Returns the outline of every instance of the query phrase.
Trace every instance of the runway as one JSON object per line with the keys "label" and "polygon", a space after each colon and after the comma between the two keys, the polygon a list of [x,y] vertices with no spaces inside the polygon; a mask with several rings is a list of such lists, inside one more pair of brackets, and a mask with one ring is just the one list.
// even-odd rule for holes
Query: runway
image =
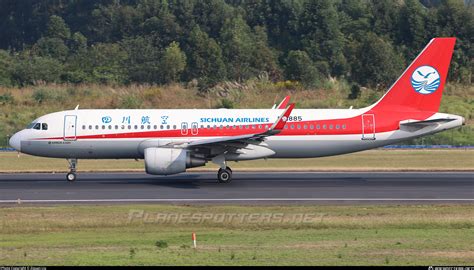
{"label": "runway", "polygon": [[79,173],[76,182],[68,183],[65,179],[65,174],[0,174],[0,204],[25,203],[45,203],[49,204],[76,203],[212,203],[259,204],[270,203],[351,204],[394,203],[447,203],[451,202],[474,203],[474,172],[395,172],[391,173],[373,172],[347,172],[341,173],[323,172],[234,172],[233,181],[229,184],[217,184],[215,173],[203,172],[194,172],[172,176],[153,176],[137,173]]}

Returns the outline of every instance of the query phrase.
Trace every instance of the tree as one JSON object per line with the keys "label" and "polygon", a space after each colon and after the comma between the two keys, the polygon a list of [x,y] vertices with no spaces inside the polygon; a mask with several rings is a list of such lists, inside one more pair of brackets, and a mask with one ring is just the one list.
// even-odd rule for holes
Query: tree
{"label": "tree", "polygon": [[255,70],[251,67],[254,46],[253,37],[250,27],[246,23],[242,16],[238,15],[237,17],[227,20],[221,30],[221,40],[223,48],[223,52],[227,65],[227,74],[232,78],[236,80],[243,80],[255,75]]}
{"label": "tree", "polygon": [[198,78],[201,88],[206,88],[214,85],[221,80],[226,77],[226,72],[225,65],[222,58],[222,50],[215,40],[211,38],[196,25],[190,34],[188,51],[190,52],[188,59],[188,79]]}
{"label": "tree", "polygon": [[186,56],[181,50],[178,42],[173,42],[166,48],[161,61],[161,72],[162,82],[167,83],[176,82],[181,74],[185,70],[186,64]]}
{"label": "tree", "polygon": [[61,17],[56,15],[52,15],[49,19],[46,36],[50,38],[57,38],[62,40],[66,40],[70,38],[70,30],[66,23],[65,22]]}
{"label": "tree", "polygon": [[342,52],[344,39],[339,27],[338,14],[334,5],[334,1],[328,0],[321,0],[319,1],[307,1],[304,5],[300,21],[299,30],[302,37],[302,42],[305,49],[309,54],[313,61],[324,61],[329,63],[331,68],[330,73],[334,75],[342,75],[347,68],[345,58]]}
{"label": "tree", "polygon": [[124,39],[121,43],[121,47],[128,53],[128,57],[125,63],[126,70],[130,80],[136,82],[160,83],[160,49],[154,46],[152,38],[148,37],[137,37],[135,38],[130,38]]}
{"label": "tree", "polygon": [[7,86],[7,87],[12,85],[11,76],[12,76],[13,60],[9,52],[2,50],[0,50],[0,86]]}
{"label": "tree", "polygon": [[268,39],[266,31],[266,28],[258,26],[254,28],[254,41],[252,62],[251,64],[255,69],[256,71],[260,72],[264,71],[269,73],[273,79],[280,79],[281,75],[280,69],[277,64],[276,55],[272,49],[268,45]]}
{"label": "tree", "polygon": [[12,71],[12,79],[16,84],[21,85],[37,84],[39,82],[46,82],[48,83],[59,82],[63,69],[63,65],[57,60],[52,58],[36,56],[25,50],[22,54],[17,56],[15,60],[15,65]]}
{"label": "tree", "polygon": [[312,61],[306,52],[302,51],[290,51],[286,59],[286,75],[288,79],[302,82],[305,86],[314,86],[318,79],[318,73]]}
{"label": "tree", "polygon": [[357,46],[354,56],[356,60],[353,61],[352,72],[352,79],[362,85],[376,87],[386,86],[389,84],[393,83],[402,70],[403,66],[403,62],[400,56],[395,51],[391,44],[376,35],[372,33],[369,33],[364,41]]}
{"label": "tree", "polygon": [[70,29],[64,21],[60,16],[53,15],[49,19],[47,27],[46,35],[37,41],[34,47],[36,53],[40,56],[46,57],[50,57],[61,61],[65,61],[68,54],[69,50],[66,44],[70,37]]}
{"label": "tree", "polygon": [[400,17],[403,18],[400,22],[399,37],[399,42],[406,45],[408,47],[407,52],[407,57],[412,60],[415,57],[419,50],[423,48],[427,41],[425,37],[427,33],[426,32],[426,22],[424,9],[421,5],[417,0],[405,0],[405,5],[403,5],[400,11]]}
{"label": "tree", "polygon": [[90,66],[90,74],[92,81],[100,83],[116,83],[121,84],[127,81],[126,71],[124,65],[128,57],[127,52],[122,49],[118,44],[102,43],[93,45],[87,54],[87,58],[82,61],[88,61],[88,66]]}

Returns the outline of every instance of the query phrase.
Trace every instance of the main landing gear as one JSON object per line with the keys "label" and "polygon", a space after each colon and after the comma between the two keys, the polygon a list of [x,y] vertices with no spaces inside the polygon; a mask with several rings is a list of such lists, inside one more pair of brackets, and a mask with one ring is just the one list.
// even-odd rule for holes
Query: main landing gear
{"label": "main landing gear", "polygon": [[76,175],[77,159],[67,159],[67,160],[69,164],[69,172],[66,176],[66,180],[69,182],[74,182],[76,179]]}
{"label": "main landing gear", "polygon": [[230,167],[226,167],[225,169],[220,168],[217,175],[218,177],[218,182],[221,183],[230,183],[232,180],[232,171]]}

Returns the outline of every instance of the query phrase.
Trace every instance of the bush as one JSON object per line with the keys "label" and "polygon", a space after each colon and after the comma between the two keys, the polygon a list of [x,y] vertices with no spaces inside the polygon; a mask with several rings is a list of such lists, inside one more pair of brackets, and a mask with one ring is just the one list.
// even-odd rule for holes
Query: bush
{"label": "bush", "polygon": [[124,97],[121,102],[121,105],[120,105],[122,109],[135,109],[140,108],[142,104],[142,100],[138,97],[134,95],[130,94]]}
{"label": "bush", "polygon": [[63,93],[58,91],[41,88],[34,91],[32,96],[35,102],[41,104],[48,101],[56,101],[60,102],[65,100]]}
{"label": "bush", "polygon": [[223,99],[221,100],[221,104],[220,108],[223,108],[230,109],[234,108],[234,104],[231,100],[227,99]]}
{"label": "bush", "polygon": [[360,94],[361,94],[361,90],[358,84],[352,84],[351,88],[351,92],[348,97],[349,99],[353,100],[359,98]]}
{"label": "bush", "polygon": [[12,72],[12,77],[15,82],[20,85],[36,84],[39,82],[59,82],[61,74],[63,70],[63,65],[58,61],[54,59],[47,57],[40,57],[36,56],[32,57],[26,57],[18,57],[16,60],[16,64]]}
{"label": "bush", "polygon": [[155,242],[155,246],[160,249],[163,249],[168,247],[168,243],[166,241],[162,240],[159,240]]}
{"label": "bush", "polygon": [[9,104],[14,104],[14,98],[11,93],[6,93],[2,95],[0,95],[0,104],[4,105]]}

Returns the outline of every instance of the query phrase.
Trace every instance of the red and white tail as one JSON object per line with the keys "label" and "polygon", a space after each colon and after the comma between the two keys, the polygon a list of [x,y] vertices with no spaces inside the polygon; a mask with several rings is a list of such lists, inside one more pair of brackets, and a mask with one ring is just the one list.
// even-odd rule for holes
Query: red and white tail
{"label": "red and white tail", "polygon": [[454,48],[456,38],[434,38],[429,43],[392,86],[389,90],[373,108],[373,110],[394,111],[415,111],[438,112]]}

